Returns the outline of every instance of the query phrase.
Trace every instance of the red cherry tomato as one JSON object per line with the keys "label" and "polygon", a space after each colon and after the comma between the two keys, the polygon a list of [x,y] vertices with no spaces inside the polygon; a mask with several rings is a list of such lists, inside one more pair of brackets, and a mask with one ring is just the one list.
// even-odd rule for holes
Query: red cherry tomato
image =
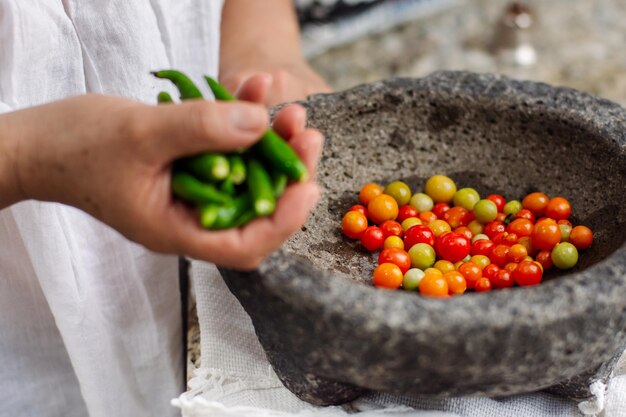
{"label": "red cherry tomato", "polygon": [[540,283],[542,279],[542,272],[541,268],[538,264],[533,261],[522,261],[518,266],[512,273],[513,280],[520,286],[529,286],[536,285]]}
{"label": "red cherry tomato", "polygon": [[436,204],[435,204],[432,210],[432,211],[437,217],[438,218],[442,219],[444,215],[450,208],[449,204],[445,203],[438,203]]}
{"label": "red cherry tomato", "polygon": [[501,232],[503,233],[499,233],[495,234],[491,240],[497,245],[506,244],[506,238],[508,235],[508,233],[506,232]]}
{"label": "red cherry tomato", "polygon": [[498,212],[502,212],[506,203],[506,201],[503,196],[496,194],[492,194],[486,197],[488,198],[486,199],[490,200],[495,203],[497,208]]}
{"label": "red cherry tomato", "polygon": [[547,206],[545,210],[545,215],[550,218],[557,220],[562,220],[566,219],[570,216],[571,212],[571,206],[569,202],[565,198],[561,197],[554,197],[549,201]]}
{"label": "red cherry tomato", "polygon": [[419,215],[418,211],[412,206],[410,205],[405,205],[401,207],[400,206],[398,213],[397,221],[401,223],[403,221],[408,218],[413,217],[418,217]]}
{"label": "red cherry tomato", "polygon": [[370,226],[366,228],[361,237],[361,243],[367,250],[371,251],[375,251],[380,249],[383,245],[385,237],[383,231],[379,227],[375,226]]}
{"label": "red cherry tomato", "polygon": [[506,228],[503,222],[496,220],[486,224],[484,228],[483,233],[487,235],[490,239],[498,233],[506,232]]}
{"label": "red cherry tomato", "polygon": [[523,199],[522,203],[522,207],[532,212],[535,217],[539,217],[543,216],[546,208],[548,204],[549,200],[548,196],[546,194],[539,192],[535,192],[528,195]]}
{"label": "red cherry tomato", "polygon": [[354,205],[348,210],[351,211],[357,211],[361,213],[367,217],[367,208],[362,205]]}
{"label": "red cherry tomato", "polygon": [[553,265],[553,263],[551,257],[551,251],[547,250],[541,250],[536,256],[536,261],[540,263],[542,266],[544,270],[550,269]]}
{"label": "red cherry tomato", "polygon": [[436,249],[440,258],[454,263],[460,261],[468,255],[469,255],[471,246],[470,241],[466,237],[450,232],[439,236],[436,243]]}
{"label": "red cherry tomato", "polygon": [[489,279],[490,280],[492,280],[501,269],[497,265],[493,264],[488,264],[483,270],[483,276]]}
{"label": "red cherry tomato", "polygon": [[403,231],[401,224],[393,220],[389,220],[381,223],[380,227],[385,237],[394,236],[402,237]]}
{"label": "red cherry tomato", "polygon": [[506,221],[507,215],[505,213],[501,212],[498,212],[495,220],[504,223]]}
{"label": "red cherry tomato", "polygon": [[569,242],[573,244],[577,249],[585,249],[591,246],[593,239],[593,235],[592,230],[585,226],[580,225],[575,227],[571,230],[569,238]]}
{"label": "red cherry tomato", "polygon": [[503,269],[496,272],[494,277],[490,280],[493,287],[499,289],[512,287],[514,283],[511,273],[507,270]]}
{"label": "red cherry tomato", "polygon": [[489,255],[495,246],[495,244],[492,240],[482,239],[476,241],[472,244],[470,252],[472,256],[479,255],[489,256]]}
{"label": "red cherry tomato", "polygon": [[471,240],[473,236],[473,234],[469,228],[465,226],[461,226],[453,230],[453,232],[461,235],[466,237],[466,238]]}
{"label": "red cherry tomato", "polygon": [[498,267],[502,268],[510,261],[508,256],[510,249],[510,247],[506,245],[496,245],[491,252],[489,256],[490,260],[491,260],[492,264],[496,264]]}
{"label": "red cherry tomato", "polygon": [[519,239],[518,235],[516,233],[512,232],[508,233],[507,233],[504,239],[504,244],[511,246],[518,243]]}
{"label": "red cherry tomato", "polygon": [[535,225],[531,236],[533,249],[534,248],[541,250],[551,250],[561,239],[561,230],[555,220],[551,219],[546,219],[537,222]]}
{"label": "red cherry tomato", "polygon": [[404,239],[405,249],[407,251],[416,244],[421,243],[425,243],[431,246],[433,246],[435,242],[435,237],[433,231],[429,227],[422,225],[416,225],[409,228],[405,233]]}
{"label": "red cherry tomato", "polygon": [[484,277],[478,280],[475,285],[475,291],[478,292],[486,292],[491,291],[492,287],[490,280]]}
{"label": "red cherry tomato", "polygon": [[342,230],[345,235],[353,239],[357,239],[361,237],[361,236],[368,226],[367,218],[361,212],[357,211],[348,211],[344,216],[342,222]]}
{"label": "red cherry tomato", "polygon": [[451,208],[444,213],[443,219],[448,222],[451,228],[454,229],[461,226],[468,224],[470,222],[466,222],[468,213],[466,209],[460,206],[456,206]]}
{"label": "red cherry tomato", "polygon": [[517,218],[510,223],[507,227],[507,231],[510,233],[515,233],[519,237],[531,236],[533,229],[533,223],[529,220],[525,218]]}
{"label": "red cherry tomato", "polygon": [[520,218],[527,219],[533,223],[537,220],[533,214],[530,210],[526,209],[521,209],[515,214],[515,218]]}
{"label": "red cherry tomato", "polygon": [[388,248],[382,250],[379,255],[378,260],[378,264],[391,263],[397,265],[404,275],[411,267],[411,260],[409,254],[405,251],[401,249],[397,248]]}

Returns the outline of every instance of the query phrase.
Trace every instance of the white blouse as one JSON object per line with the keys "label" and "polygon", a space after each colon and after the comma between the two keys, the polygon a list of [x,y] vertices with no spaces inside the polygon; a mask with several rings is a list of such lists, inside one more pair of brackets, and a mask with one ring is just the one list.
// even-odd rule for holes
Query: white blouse
{"label": "white blouse", "polygon": [[[59,204],[28,201],[0,211],[0,415],[13,417],[50,416],[134,417],[180,415],[169,402],[182,391],[183,359],[177,257],[158,255],[128,241],[112,229],[79,210]],[[148,71],[165,68],[176,68],[187,72],[200,82],[202,74],[217,74],[221,0],[0,0],[0,111],[10,111],[89,92],[125,96],[153,104],[159,90],[172,90],[166,82],[154,79]]]}

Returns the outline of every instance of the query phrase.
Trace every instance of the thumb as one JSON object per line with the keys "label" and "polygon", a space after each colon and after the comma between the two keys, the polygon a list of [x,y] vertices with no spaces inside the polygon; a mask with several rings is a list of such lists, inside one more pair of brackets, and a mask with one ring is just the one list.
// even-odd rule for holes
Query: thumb
{"label": "thumb", "polygon": [[144,109],[146,113],[143,123],[147,123],[149,127],[147,132],[150,136],[156,152],[165,159],[170,160],[203,152],[214,151],[229,151],[249,147],[258,140],[269,125],[269,117],[267,109],[261,105],[241,102],[210,102],[200,100],[184,102],[178,105],[150,106]]}

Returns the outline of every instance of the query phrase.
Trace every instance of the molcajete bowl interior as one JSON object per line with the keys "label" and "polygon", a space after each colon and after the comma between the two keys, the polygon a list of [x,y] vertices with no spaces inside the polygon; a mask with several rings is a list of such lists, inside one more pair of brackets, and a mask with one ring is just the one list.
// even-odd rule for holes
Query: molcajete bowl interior
{"label": "molcajete bowl interior", "polygon": [[[551,386],[570,387],[572,396],[586,396],[572,380],[584,383],[626,345],[626,112],[620,106],[577,91],[499,77],[458,72],[440,72],[423,79],[392,79],[333,94],[314,96],[306,100],[310,126],[320,129],[327,138],[318,176],[323,192],[322,200],[304,228],[254,273],[222,269],[226,283],[248,312],[269,359],[284,384],[303,399],[318,404],[342,403],[370,389],[407,395],[506,395],[543,389]],[[481,194],[500,193],[510,200],[538,190],[570,199],[573,222],[591,227],[595,234],[594,246],[583,252],[574,270],[548,273],[542,285],[483,293],[474,293],[443,300],[425,298],[409,292],[375,289],[371,280],[377,254],[368,253],[340,233],[340,221],[346,209],[357,203],[360,186],[371,181],[384,184],[401,178],[415,190],[422,190],[425,179],[438,172],[451,176],[460,187],[475,187]]]}

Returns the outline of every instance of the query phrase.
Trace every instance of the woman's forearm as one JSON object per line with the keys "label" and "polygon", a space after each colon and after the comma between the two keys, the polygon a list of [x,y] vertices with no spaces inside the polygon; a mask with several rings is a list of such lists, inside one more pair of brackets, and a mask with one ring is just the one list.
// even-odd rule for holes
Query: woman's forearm
{"label": "woman's forearm", "polygon": [[17,166],[18,136],[11,126],[8,120],[11,116],[10,113],[0,115],[0,210],[20,201],[24,198],[22,194],[17,171]]}
{"label": "woman's forearm", "polygon": [[301,59],[299,29],[292,0],[266,0],[262,1],[248,0],[226,0],[222,16],[220,66],[220,72],[224,72],[231,66],[243,61],[257,61],[290,62],[295,59]]}

